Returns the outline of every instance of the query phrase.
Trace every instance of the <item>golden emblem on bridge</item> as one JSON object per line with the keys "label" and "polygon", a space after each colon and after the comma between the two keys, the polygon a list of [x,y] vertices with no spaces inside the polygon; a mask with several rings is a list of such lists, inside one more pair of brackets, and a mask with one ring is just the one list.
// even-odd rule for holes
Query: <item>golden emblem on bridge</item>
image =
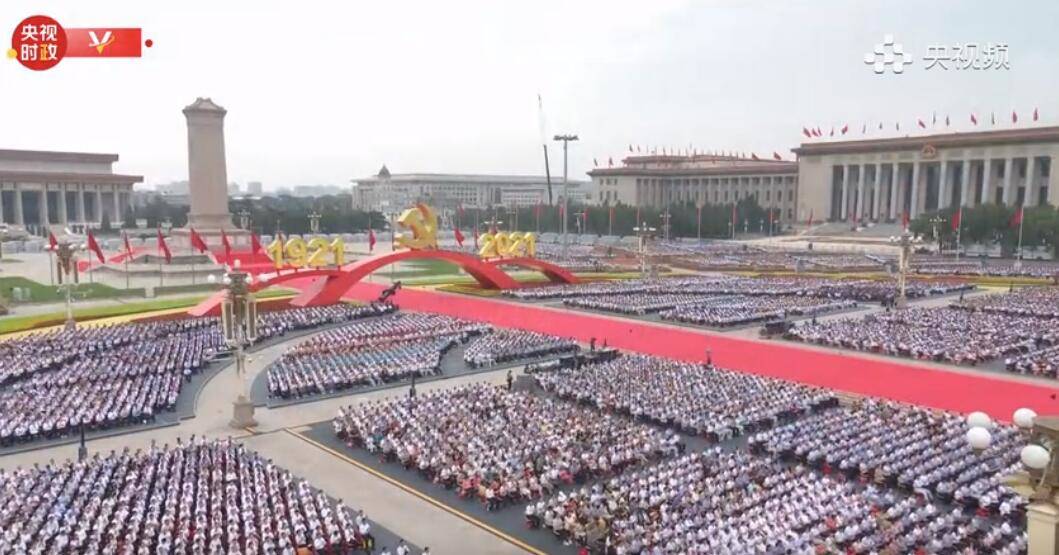
{"label": "golden emblem on bridge", "polygon": [[479,239],[481,246],[478,253],[481,258],[506,258],[529,257],[535,256],[535,250],[536,240],[534,234],[530,233],[498,231],[500,232],[488,232],[481,235]]}
{"label": "golden emblem on bridge", "polygon": [[412,250],[437,249],[438,245],[437,235],[438,227],[438,221],[437,216],[433,209],[419,202],[416,207],[405,210],[397,220],[398,225],[405,231],[396,236],[396,241],[399,245]]}

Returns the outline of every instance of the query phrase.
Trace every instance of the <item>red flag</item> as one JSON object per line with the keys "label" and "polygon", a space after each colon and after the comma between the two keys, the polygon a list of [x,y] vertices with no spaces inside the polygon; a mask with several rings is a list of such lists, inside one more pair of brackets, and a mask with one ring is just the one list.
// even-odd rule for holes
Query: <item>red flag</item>
{"label": "red flag", "polygon": [[95,253],[100,263],[105,263],[105,258],[101,248],[90,230],[89,229],[87,236],[87,249],[92,252]]}
{"label": "red flag", "polygon": [[172,254],[169,248],[162,233],[160,228],[158,228],[157,235],[157,242],[158,250],[163,254],[165,258],[167,263],[171,263]]}
{"label": "red flag", "polygon": [[1035,107],[1033,112],[1032,119],[1035,122],[1039,120],[1039,113],[1038,108]]}
{"label": "red flag", "polygon": [[477,224],[476,224],[474,228],[474,247],[475,251],[478,251],[479,247],[478,236],[479,238],[479,230]]}
{"label": "red flag", "polygon": [[1016,111],[1013,110],[1012,113],[1012,123],[1017,123],[1018,121],[1018,116],[1016,112]]}
{"label": "red flag", "polygon": [[128,238],[127,233],[123,232],[122,234],[125,251],[130,257],[132,254],[132,249]]}
{"label": "red flag", "polygon": [[538,201],[534,208],[534,213],[536,218],[539,219],[541,214],[541,205],[540,201]]}
{"label": "red flag", "polygon": [[1021,206],[1016,209],[1016,211],[1011,220],[1011,227],[1014,228],[1018,227],[1022,224],[1023,218],[1023,209]]}
{"label": "red flag", "polygon": [[262,246],[259,239],[255,234],[251,233],[251,240],[252,254],[256,254],[262,251]]}
{"label": "red flag", "polygon": [[849,128],[848,124],[845,124],[841,129],[841,134],[844,135],[848,132]]}
{"label": "red flag", "polygon": [[760,160],[758,156],[754,153],[751,153],[751,156],[752,160],[757,161],[759,161]]}
{"label": "red flag", "polygon": [[953,214],[952,225],[952,229],[954,232],[960,229],[962,218],[962,206]]}
{"label": "red flag", "polygon": [[593,158],[593,166],[595,167],[599,167],[599,166],[598,162],[596,158]]}
{"label": "red flag", "polygon": [[835,133],[835,131],[834,127],[832,127],[830,132],[829,136],[833,137]]}
{"label": "red flag", "polygon": [[458,245],[462,247],[465,239],[458,226],[454,230],[454,236],[456,241]]}
{"label": "red flag", "polygon": [[204,253],[208,251],[208,246],[204,240],[193,228],[189,228],[190,232],[189,238],[190,246],[194,249],[198,250],[200,253]]}
{"label": "red flag", "polygon": [[609,157],[608,161],[608,165],[609,167],[613,167],[613,157]]}
{"label": "red flag", "polygon": [[53,233],[49,231],[48,239],[49,243],[49,249],[53,250],[57,248],[58,244],[57,240]]}
{"label": "red flag", "polygon": [[810,130],[805,127],[804,126],[802,131],[804,135],[808,138],[812,138],[814,136],[813,135],[810,131]]}
{"label": "red flag", "polygon": [[904,229],[907,230],[909,227],[909,214],[906,210],[902,214],[902,224]]}
{"label": "red flag", "polygon": [[991,115],[991,125],[996,125],[996,121],[995,112],[992,112]]}
{"label": "red flag", "polygon": [[773,158],[778,161],[782,161],[782,157],[781,156],[778,152],[774,152],[773,154]]}
{"label": "red flag", "polygon": [[813,223],[813,212],[811,209],[810,214],[808,220],[808,228],[811,228]]}
{"label": "red flag", "polygon": [[924,129],[927,127],[925,123],[922,119],[917,119],[917,122],[918,126]]}
{"label": "red flag", "polygon": [[970,116],[970,121],[971,121],[973,125],[977,126],[978,125],[978,121],[976,115],[973,113],[971,113]]}
{"label": "red flag", "polygon": [[369,248],[369,252],[372,252],[376,243],[376,237],[372,228],[369,228],[368,239]]}
{"label": "red flag", "polygon": [[231,256],[232,247],[230,242],[226,234],[222,228],[221,233],[221,239],[224,252],[226,260],[230,260]]}

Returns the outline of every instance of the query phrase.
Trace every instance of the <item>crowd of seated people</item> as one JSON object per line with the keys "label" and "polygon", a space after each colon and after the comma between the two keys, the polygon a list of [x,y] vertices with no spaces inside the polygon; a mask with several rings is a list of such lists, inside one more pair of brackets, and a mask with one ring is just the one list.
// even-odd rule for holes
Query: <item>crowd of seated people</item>
{"label": "crowd of seated people", "polygon": [[299,478],[232,441],[208,441],[192,439],[188,444],[154,446],[144,451],[98,454],[82,461],[0,471],[0,553],[95,554],[138,553],[234,553],[291,554],[304,550],[319,553],[348,553],[365,548],[371,538],[371,524],[363,515],[337,502]]}
{"label": "crowd of seated people", "polygon": [[[685,303],[693,296],[802,296],[838,300],[889,303],[895,299],[898,291],[896,280],[834,279],[795,276],[791,277],[678,276],[674,277],[590,282],[578,284],[547,285],[504,291],[505,295],[524,300],[562,299],[566,304],[591,308],[595,305],[622,307],[621,298],[632,298],[635,305],[643,305],[645,312],[651,312],[646,307],[661,306],[654,311]],[[958,281],[910,280],[905,287],[908,298],[921,298],[973,290],[974,285]]]}
{"label": "crowd of seated people", "polygon": [[689,305],[709,305],[726,304],[731,301],[733,297],[707,295],[692,293],[627,293],[621,294],[596,295],[585,297],[564,299],[563,304],[571,307],[641,316]]}
{"label": "crowd of seated people", "polygon": [[527,526],[549,530],[565,542],[606,555],[747,553],[813,555],[821,553],[993,553],[1014,555],[1025,552],[1027,537],[1018,526],[962,512],[952,513],[922,498],[897,496],[885,489],[822,475],[801,465],[789,465],[740,451],[727,453],[718,448],[686,456],[526,505]]}
{"label": "crowd of seated people", "polygon": [[286,399],[323,394],[361,387],[369,387],[400,380],[437,374],[441,369],[441,357],[452,347],[490,330],[485,324],[434,314],[399,312],[375,318],[357,321],[321,332],[294,346],[268,368],[268,389],[271,396]]}
{"label": "crowd of seated people", "polygon": [[1055,278],[1059,273],[1059,264],[1052,262],[1023,260],[1017,267],[1014,262],[981,260],[976,261],[934,260],[929,259],[912,263],[912,271],[920,274],[939,275],[974,276],[1015,277]]}
{"label": "crowd of seated people", "polygon": [[[185,383],[218,355],[227,352],[217,318],[190,318],[142,323],[130,322],[99,327],[83,326],[73,330],[33,334],[0,343],[0,351],[10,356],[1,357],[5,379],[0,388],[0,446],[76,433],[83,427],[92,430],[151,422],[160,412],[174,409],[180,392]],[[258,340],[262,341],[295,330],[370,316],[386,308],[343,305],[301,308],[259,313]],[[20,370],[17,365],[28,361],[32,364]]]}
{"label": "crowd of seated people", "polygon": [[834,405],[835,397],[826,390],[748,374],[727,371],[656,357],[628,355],[604,363],[592,364],[573,369],[535,373],[534,377],[540,386],[559,397],[591,405],[601,410],[629,415],[635,418],[713,440],[723,440],[772,426],[814,409]]}
{"label": "crowd of seated people", "polygon": [[684,447],[678,435],[557,400],[553,400],[483,384],[474,384],[394,399],[369,401],[341,409],[333,422],[335,433],[352,447],[361,448],[419,473],[425,478],[455,491],[462,497],[477,500],[490,510],[550,494],[562,486],[615,475],[628,468],[677,454]]}
{"label": "crowd of seated people", "polygon": [[790,296],[734,296],[730,297],[711,298],[708,302],[681,305],[659,313],[662,319],[711,326],[732,326],[779,319],[785,319],[789,316],[809,316],[850,309],[857,306],[856,301],[846,300],[831,300],[814,297]]}
{"label": "crowd of seated people", "polygon": [[1049,346],[1014,355],[1005,359],[1005,368],[1012,372],[1052,378],[1059,378],[1059,346]]}
{"label": "crowd of seated people", "polygon": [[551,355],[560,355],[574,353],[581,349],[574,340],[529,331],[498,328],[473,340],[464,353],[464,361],[473,368],[484,367],[514,361],[531,359]]}
{"label": "crowd of seated people", "polygon": [[878,482],[909,491],[925,490],[945,501],[952,501],[959,489],[962,502],[971,504],[987,513],[998,514],[1000,502],[1018,503],[1018,495],[1008,489],[1002,496],[985,496],[989,488],[984,491],[962,489],[982,479],[996,478],[1012,464],[1018,461],[1019,449],[1026,442],[1014,426],[997,426],[992,431],[992,443],[985,451],[975,452],[966,440],[967,423],[957,415],[883,401],[867,400],[854,406],[823,412],[757,434],[750,439],[750,451],[768,453],[787,460],[796,460],[829,473],[837,473],[871,482]]}
{"label": "crowd of seated people", "polygon": [[1047,345],[1059,343],[1059,319],[1044,319],[978,311],[970,311],[952,307],[913,308],[872,315],[861,318],[847,318],[815,323],[800,322],[787,332],[786,338],[852,349],[923,359],[961,364],[975,364],[1012,354],[1032,351]]}
{"label": "crowd of seated people", "polygon": [[968,299],[956,306],[971,310],[1004,314],[1016,316],[1032,316],[1049,319],[1059,319],[1059,288],[1053,287],[1028,287],[1017,289],[1009,293],[985,295],[974,298]]}

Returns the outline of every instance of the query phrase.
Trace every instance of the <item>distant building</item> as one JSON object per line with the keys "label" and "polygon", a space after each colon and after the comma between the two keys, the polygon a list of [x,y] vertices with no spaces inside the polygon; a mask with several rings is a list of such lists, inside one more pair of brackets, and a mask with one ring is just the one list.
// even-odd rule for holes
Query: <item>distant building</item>
{"label": "distant building", "polygon": [[113,173],[113,163],[119,160],[118,154],[105,154],[20,150],[0,150],[0,223],[20,225],[78,224],[99,225],[105,216],[112,224],[119,225],[127,208],[132,206],[133,184],[143,182],[143,176]]}
{"label": "distant building", "polygon": [[227,186],[227,191],[229,196],[238,196],[242,194],[242,189],[240,185],[236,182],[230,182]]}
{"label": "distant building", "polygon": [[789,161],[762,160],[728,155],[659,155],[651,154],[630,156],[622,160],[619,167],[596,168],[588,172],[597,189],[597,202],[660,208],[671,204],[690,203],[701,205],[727,205],[753,196],[761,207],[776,209],[781,222],[795,220],[798,194],[798,163]]}
{"label": "distant building", "polygon": [[263,187],[261,182],[257,181],[252,181],[247,183],[247,187],[246,194],[253,196],[261,196],[263,193]]}
{"label": "distant building", "polygon": [[290,194],[295,197],[316,197],[341,194],[344,192],[341,187],[334,185],[300,185],[294,187],[290,190]]}
{"label": "distant building", "polygon": [[[353,208],[383,211],[398,210],[408,207],[417,202],[425,202],[439,209],[455,209],[460,206],[467,207],[487,208],[493,206],[530,206],[549,203],[548,184],[545,176],[518,176],[467,174],[391,174],[385,164],[376,175],[355,180],[353,188]],[[570,180],[570,202],[591,203],[594,199],[591,182]],[[563,186],[561,176],[551,178],[552,200],[557,201],[561,198]]]}

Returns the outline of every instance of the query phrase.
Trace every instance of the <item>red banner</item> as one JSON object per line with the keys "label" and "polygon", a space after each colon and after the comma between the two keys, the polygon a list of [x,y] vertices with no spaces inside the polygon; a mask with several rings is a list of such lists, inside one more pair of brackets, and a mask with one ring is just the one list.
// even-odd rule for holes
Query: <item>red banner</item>
{"label": "red banner", "polygon": [[118,58],[141,57],[142,51],[141,28],[66,28],[67,46],[65,56],[70,57],[95,58],[105,57]]}

